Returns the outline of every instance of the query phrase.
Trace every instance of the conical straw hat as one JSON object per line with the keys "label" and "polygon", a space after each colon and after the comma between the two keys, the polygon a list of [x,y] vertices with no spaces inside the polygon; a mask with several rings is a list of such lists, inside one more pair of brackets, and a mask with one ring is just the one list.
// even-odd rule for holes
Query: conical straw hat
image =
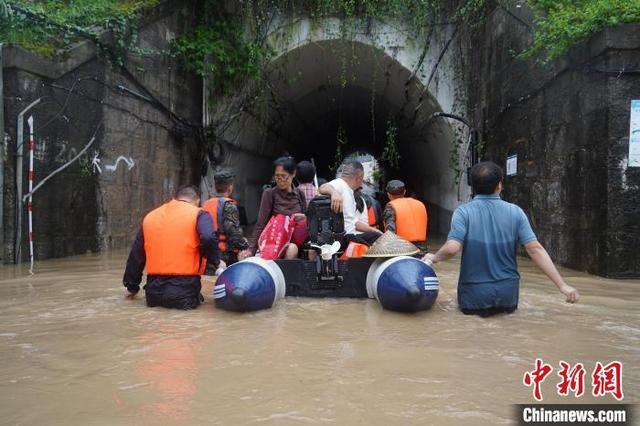
{"label": "conical straw hat", "polygon": [[364,257],[391,257],[407,255],[408,256],[418,253],[420,250],[415,245],[392,232],[387,231],[374,242],[363,256]]}

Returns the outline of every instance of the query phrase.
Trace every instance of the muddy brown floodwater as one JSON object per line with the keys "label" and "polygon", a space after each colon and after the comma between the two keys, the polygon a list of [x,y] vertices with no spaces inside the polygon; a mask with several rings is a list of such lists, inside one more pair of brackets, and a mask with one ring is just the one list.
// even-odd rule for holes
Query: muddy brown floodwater
{"label": "muddy brown floodwater", "polygon": [[[442,291],[431,311],[409,315],[385,311],[373,300],[286,298],[270,310],[242,315],[214,309],[210,279],[202,288],[207,302],[194,312],[145,307],[143,296],[124,301],[121,282],[126,253],[120,252],[37,262],[35,275],[30,277],[25,266],[0,268],[0,423],[32,425],[204,424],[289,423],[385,424],[505,424],[514,423],[513,403],[533,403],[532,389],[522,383],[523,373],[532,370],[537,357],[555,368],[542,387],[544,402],[615,403],[611,395],[591,396],[591,376],[595,363],[623,362],[624,403],[638,403],[640,383],[640,280],[607,280],[562,268],[562,273],[583,295],[578,305],[567,305],[555,288],[527,259],[520,259],[522,276],[520,306],[515,314],[484,319],[466,316],[457,311],[456,294],[458,258],[437,266]],[[586,392],[581,398],[556,395],[558,362],[584,363]]]}

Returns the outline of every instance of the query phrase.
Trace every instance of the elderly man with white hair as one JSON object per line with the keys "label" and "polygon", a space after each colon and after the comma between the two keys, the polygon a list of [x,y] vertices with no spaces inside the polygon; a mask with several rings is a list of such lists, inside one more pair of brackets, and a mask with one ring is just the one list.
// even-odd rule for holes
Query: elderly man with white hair
{"label": "elderly man with white hair", "polygon": [[[339,177],[322,185],[319,189],[320,194],[331,196],[331,207],[334,212],[342,212],[344,219],[345,237],[341,244],[344,250],[350,241],[370,245],[381,235],[381,231],[360,220],[356,208],[356,203],[354,195],[354,191],[363,186],[364,176],[364,170],[363,166],[359,161],[353,160],[347,160],[344,163]],[[361,232],[356,235],[356,231]]]}

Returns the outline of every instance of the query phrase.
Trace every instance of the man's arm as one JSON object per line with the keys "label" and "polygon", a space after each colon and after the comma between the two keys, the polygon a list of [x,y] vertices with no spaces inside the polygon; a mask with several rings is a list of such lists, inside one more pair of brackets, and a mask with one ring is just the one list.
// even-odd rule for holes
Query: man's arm
{"label": "man's arm", "polygon": [[256,253],[258,246],[258,241],[262,232],[266,226],[271,217],[271,213],[273,209],[273,196],[272,191],[275,189],[265,189],[262,194],[258,215],[257,221],[254,228],[253,235],[252,239],[250,244],[252,253]]}
{"label": "man's arm", "polygon": [[532,260],[551,280],[566,297],[566,302],[571,303],[576,303],[579,299],[579,293],[575,288],[567,284],[561,276],[547,252],[541,244],[536,240],[524,244],[525,249]]}
{"label": "man's arm", "polygon": [[435,254],[428,253],[424,256],[422,260],[428,263],[435,263],[447,260],[451,258],[461,251],[463,245],[458,241],[453,239],[449,239]]}
{"label": "man's arm", "polygon": [[382,233],[379,229],[371,226],[361,221],[357,221],[355,225],[355,229],[358,231],[363,232],[373,232]]}
{"label": "man's arm", "polygon": [[213,221],[209,213],[203,210],[198,213],[196,227],[200,240],[200,249],[203,256],[207,258],[207,262],[211,264],[216,268],[218,267],[220,260],[220,253],[217,246],[218,240],[213,228]]}
{"label": "man's arm", "polygon": [[467,216],[463,209],[459,207],[453,213],[451,221],[451,228],[448,235],[446,243],[434,254],[427,253],[422,260],[428,263],[436,263],[440,261],[447,260],[456,255],[463,248],[463,241],[465,241],[467,232]]}
{"label": "man's arm", "polygon": [[331,195],[331,207],[334,212],[337,213],[342,211],[342,198],[340,194],[333,186],[328,183],[324,183],[326,184],[321,185],[319,189],[319,193],[325,195]]}
{"label": "man's arm", "polygon": [[126,297],[133,298],[139,291],[143,272],[146,262],[146,254],[144,250],[144,236],[142,230],[140,228],[133,243],[127,260],[126,267],[123,279],[123,284],[127,289]]}

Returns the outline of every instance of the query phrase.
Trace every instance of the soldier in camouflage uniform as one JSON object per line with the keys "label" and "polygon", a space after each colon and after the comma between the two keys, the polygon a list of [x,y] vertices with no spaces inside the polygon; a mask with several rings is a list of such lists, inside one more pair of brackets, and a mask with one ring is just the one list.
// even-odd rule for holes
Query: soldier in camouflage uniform
{"label": "soldier in camouflage uniform", "polygon": [[[395,211],[391,205],[387,203],[383,211],[383,225],[385,231],[390,231],[396,233],[396,218]],[[396,192],[400,195],[404,193],[404,185],[401,181],[397,180],[391,180],[386,187],[386,192],[388,197],[391,198],[391,194],[396,193]]]}
{"label": "soldier in camouflage uniform", "polygon": [[203,209],[209,212],[212,216],[214,224],[220,241],[219,245],[222,260],[228,265],[232,264],[247,257],[252,256],[247,239],[243,235],[243,231],[240,226],[239,213],[236,203],[231,197],[233,190],[233,183],[234,175],[228,171],[224,170],[217,172],[214,176],[215,188],[216,192],[215,196],[206,201],[203,205]]}

